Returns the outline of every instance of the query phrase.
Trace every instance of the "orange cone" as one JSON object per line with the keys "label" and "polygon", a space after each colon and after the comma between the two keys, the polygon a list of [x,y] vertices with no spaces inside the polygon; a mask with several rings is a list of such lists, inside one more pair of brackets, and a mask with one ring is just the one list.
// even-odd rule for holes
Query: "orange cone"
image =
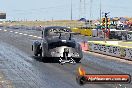
{"label": "orange cone", "polygon": [[82,48],[82,51],[88,51],[88,44],[85,42],[83,42],[80,44]]}

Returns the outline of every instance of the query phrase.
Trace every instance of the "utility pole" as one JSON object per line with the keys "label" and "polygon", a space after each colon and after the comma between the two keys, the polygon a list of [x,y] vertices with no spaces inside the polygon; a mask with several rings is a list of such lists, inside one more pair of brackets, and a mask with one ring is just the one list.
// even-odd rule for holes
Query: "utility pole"
{"label": "utility pole", "polygon": [[101,16],[102,12],[102,4],[101,0],[100,1],[100,26],[101,24],[102,14]]}
{"label": "utility pole", "polygon": [[82,14],[82,4],[81,6],[82,0],[80,0],[79,5],[79,20],[81,18]]}
{"label": "utility pole", "polygon": [[90,0],[90,14],[89,23],[89,27],[91,27],[91,23],[92,19],[91,21],[92,15],[92,4],[93,0]]}
{"label": "utility pole", "polygon": [[86,20],[86,1],[84,0],[84,17]]}
{"label": "utility pole", "polygon": [[80,1],[79,5],[80,3],[79,7],[80,5],[79,9],[79,13],[80,13],[79,17],[82,18],[86,18],[86,0],[80,0]]}
{"label": "utility pole", "polygon": [[72,4],[72,0],[71,1],[71,20],[73,20],[73,9]]}

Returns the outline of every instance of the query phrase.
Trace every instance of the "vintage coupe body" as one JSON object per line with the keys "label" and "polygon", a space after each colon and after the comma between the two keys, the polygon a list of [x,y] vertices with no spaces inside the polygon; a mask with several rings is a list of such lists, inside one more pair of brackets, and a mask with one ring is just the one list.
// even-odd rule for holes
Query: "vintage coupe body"
{"label": "vintage coupe body", "polygon": [[[83,57],[82,50],[80,44],[76,42],[73,38],[73,35],[76,34],[70,31],[72,30],[66,27],[54,26],[50,26],[52,27],[46,27],[42,32],[42,39],[39,41],[35,41],[32,46],[32,50],[34,51],[34,55],[37,56],[39,55],[43,57],[42,59],[45,59],[47,57],[51,57],[52,59],[59,58],[68,59],[73,58],[75,62],[80,62],[80,61]],[[52,58],[53,57],[55,58]]]}

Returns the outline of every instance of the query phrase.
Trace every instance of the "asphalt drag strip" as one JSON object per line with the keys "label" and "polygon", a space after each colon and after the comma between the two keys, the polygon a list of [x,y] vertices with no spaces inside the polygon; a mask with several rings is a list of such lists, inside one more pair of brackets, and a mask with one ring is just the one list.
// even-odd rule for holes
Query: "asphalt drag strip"
{"label": "asphalt drag strip", "polygon": [[[99,74],[124,73],[128,73],[132,74],[131,66],[132,66],[131,64],[119,63],[121,62],[111,60],[107,60],[97,57],[91,55],[87,53],[84,53],[84,58],[86,58],[82,60],[81,63],[74,65],[69,64],[61,65],[57,63],[47,63],[39,61],[33,58],[33,54],[31,50],[32,41],[36,40],[34,39],[37,39],[32,36],[25,36],[18,33],[22,33],[25,34],[25,32],[18,30],[20,31],[16,34],[12,33],[13,32],[8,32],[10,30],[5,31],[0,31],[0,60],[5,60],[5,62],[0,65],[1,67],[0,71],[4,73],[5,77],[4,75],[5,80],[10,80],[11,84],[17,88],[64,88],[111,88],[131,88],[131,84],[90,84],[83,86],[79,86],[76,82],[76,75],[79,66],[83,66],[89,74],[94,74],[98,73]],[[38,31],[26,31],[26,34],[30,35],[39,36],[38,33]],[[3,65],[3,69],[2,67]]]}

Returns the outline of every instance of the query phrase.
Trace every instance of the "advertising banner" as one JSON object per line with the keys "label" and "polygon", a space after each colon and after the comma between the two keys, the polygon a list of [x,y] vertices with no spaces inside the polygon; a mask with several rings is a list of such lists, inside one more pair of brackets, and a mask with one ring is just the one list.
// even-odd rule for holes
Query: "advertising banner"
{"label": "advertising banner", "polygon": [[100,53],[113,56],[119,57],[132,60],[132,48],[128,48],[124,47],[111,45],[101,44],[90,42],[88,42],[89,51],[91,51]]}
{"label": "advertising banner", "polygon": [[6,19],[6,13],[0,13],[0,19]]}

